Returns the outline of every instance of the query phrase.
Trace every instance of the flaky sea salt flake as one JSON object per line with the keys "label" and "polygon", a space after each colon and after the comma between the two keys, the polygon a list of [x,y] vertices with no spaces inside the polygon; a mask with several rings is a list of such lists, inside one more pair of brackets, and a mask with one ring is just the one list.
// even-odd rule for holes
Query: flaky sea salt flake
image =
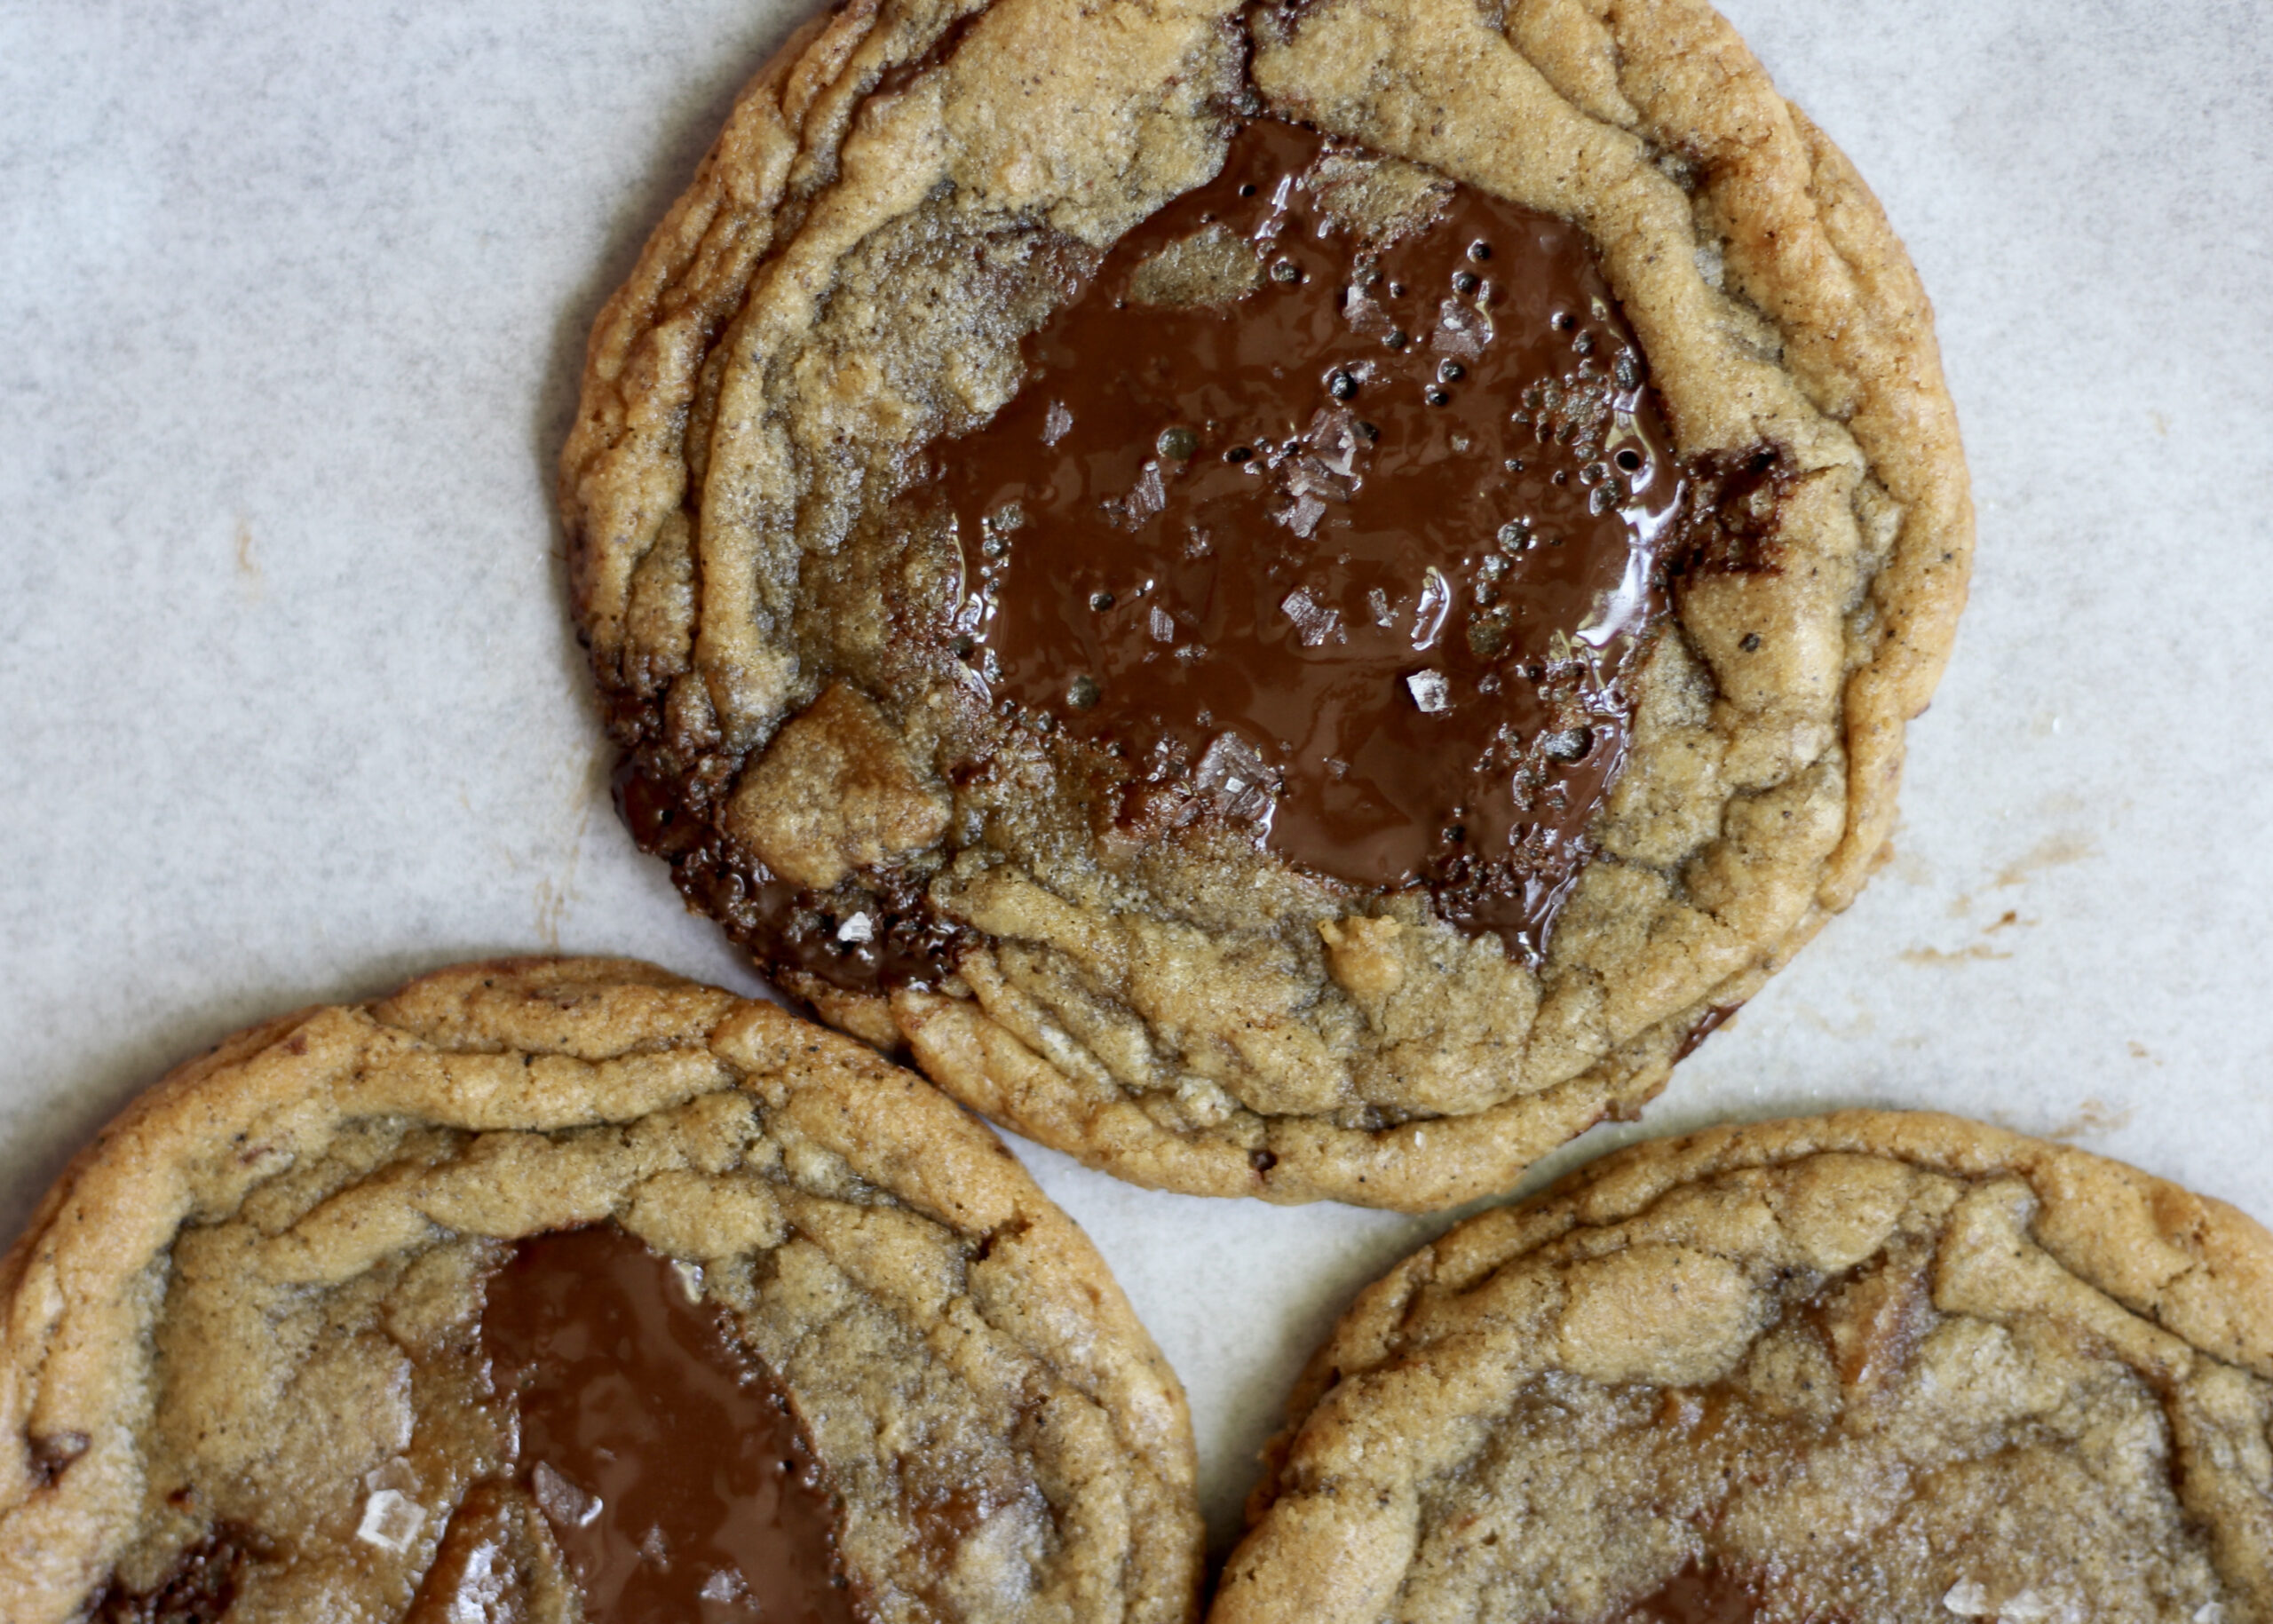
{"label": "flaky sea salt flake", "polygon": [[1326,642],[1339,626],[1339,613],[1318,604],[1306,590],[1299,589],[1287,595],[1279,606],[1295,626],[1300,641],[1303,646],[1315,647]]}
{"label": "flaky sea salt flake", "polygon": [[1203,753],[1194,771],[1195,788],[1213,799],[1223,811],[1234,817],[1256,818],[1267,813],[1272,805],[1271,772],[1257,753],[1238,735],[1226,732],[1216,736]]}
{"label": "flaky sea salt flake", "polygon": [[1967,1580],[1955,1584],[1944,1595],[1943,1604],[1947,1611],[1960,1617],[1984,1618],[1995,1616],[1996,1610],[1984,1586],[1975,1580]]}
{"label": "flaky sea salt flake", "polygon": [[369,1494],[356,1534],[360,1541],[398,1555],[407,1551],[416,1538],[428,1515],[424,1508],[396,1489],[383,1488]]}
{"label": "flaky sea salt flake", "polygon": [[1438,324],[1431,337],[1431,349],[1443,353],[1470,358],[1480,355],[1493,336],[1493,326],[1488,314],[1479,308],[1449,297],[1440,305]]}
{"label": "flaky sea salt flake", "polygon": [[549,1518],[560,1526],[584,1528],[597,1519],[604,1507],[600,1499],[581,1488],[545,1462],[538,1462],[532,1473],[532,1485],[537,1502]]}
{"label": "flaky sea salt flake", "polygon": [[1430,669],[1411,674],[1404,679],[1415,703],[1423,713],[1436,715],[1447,713],[1452,708],[1447,680],[1442,672]]}

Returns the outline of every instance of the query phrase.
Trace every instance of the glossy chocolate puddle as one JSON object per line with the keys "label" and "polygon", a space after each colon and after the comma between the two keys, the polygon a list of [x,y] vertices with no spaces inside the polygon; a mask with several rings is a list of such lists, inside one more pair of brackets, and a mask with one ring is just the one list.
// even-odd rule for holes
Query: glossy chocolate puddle
{"label": "glossy chocolate puddle", "polygon": [[778,1383],[725,1331],[723,1310],[698,1303],[677,1266],[610,1224],[525,1240],[488,1282],[481,1333],[499,1402],[512,1405],[518,1422],[518,1463],[509,1482],[476,1484],[453,1517],[421,1595],[439,1602],[435,1619],[455,1619],[454,1604],[488,1602],[511,1567],[512,1506],[534,1501],[573,1573],[591,1624],[673,1619],[704,1624],[854,1624],[864,1616],[849,1597],[835,1549],[836,1519],[824,1476]]}
{"label": "glossy chocolate puddle", "polygon": [[1026,342],[1027,384],[981,432],[934,448],[939,495],[953,509],[965,566],[953,644],[1004,714],[1107,748],[1126,762],[1125,826],[1230,815],[1296,863],[1370,887],[1430,883],[1447,915],[1536,957],[1555,910],[1589,854],[1583,832],[1625,758],[1635,672],[1664,604],[1659,562],[1680,511],[1683,482],[1634,342],[1579,228],[1269,119],[1242,127],[1216,179],[1172,202],[1119,242],[1079,296]]}

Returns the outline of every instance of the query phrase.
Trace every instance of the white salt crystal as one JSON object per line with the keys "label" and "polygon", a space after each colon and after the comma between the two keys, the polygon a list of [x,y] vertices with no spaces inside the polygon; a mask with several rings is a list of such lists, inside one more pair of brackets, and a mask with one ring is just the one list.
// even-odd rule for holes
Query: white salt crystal
{"label": "white salt crystal", "polygon": [[396,1554],[406,1552],[417,1536],[427,1517],[424,1508],[399,1491],[384,1487],[369,1494],[357,1533],[359,1540]]}

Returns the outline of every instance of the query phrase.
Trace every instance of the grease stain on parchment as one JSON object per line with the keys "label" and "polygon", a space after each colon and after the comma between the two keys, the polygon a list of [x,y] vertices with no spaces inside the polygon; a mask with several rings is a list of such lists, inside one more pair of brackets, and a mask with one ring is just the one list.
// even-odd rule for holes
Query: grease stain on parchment
{"label": "grease stain on parchment", "polygon": [[535,931],[550,951],[559,952],[565,916],[576,897],[576,876],[594,807],[606,800],[611,758],[606,748],[598,748],[590,757],[565,839],[558,844],[565,848],[565,861],[555,874],[539,879],[534,890]]}
{"label": "grease stain on parchment", "polygon": [[2077,1108],[2074,1113],[2060,1124],[2042,1129],[2042,1137],[2065,1142],[2080,1138],[2100,1137],[2118,1131],[2128,1125],[2134,1113],[2131,1106],[2103,1101],[2095,1097],[2087,1097]]}
{"label": "grease stain on parchment", "polygon": [[2045,869],[2072,865],[2099,855],[2096,844],[2086,836],[2071,831],[2051,835],[1998,873],[1992,885],[2000,889],[2019,886]]}
{"label": "grease stain on parchment", "polygon": [[1996,949],[1984,943],[1976,942],[1954,950],[1944,950],[1929,947],[1917,947],[1903,950],[1898,955],[1902,962],[1921,965],[1945,965],[1974,961],[2007,960],[2014,955],[2009,952]]}
{"label": "grease stain on parchment", "polygon": [[234,542],[234,554],[236,574],[240,589],[247,601],[257,604],[264,599],[265,587],[265,575],[257,558],[255,538],[248,519],[241,514],[236,520]]}
{"label": "grease stain on parchment", "polygon": [[2087,1095],[2068,1117],[2049,1126],[2037,1126],[2008,1111],[1992,1110],[1986,1113],[1988,1120],[2005,1129],[2063,1143],[2103,1137],[2120,1131],[2134,1118],[2133,1107]]}
{"label": "grease stain on parchment", "polygon": [[[1992,891],[2021,886],[2045,870],[2085,861],[2100,855],[2096,843],[2082,834],[2071,831],[2052,834],[1997,871],[1985,888]],[[1952,949],[1921,944],[1903,951],[1898,956],[1903,962],[1918,965],[1938,966],[2012,958],[2013,953],[1991,945],[1987,939],[2016,927],[2031,927],[2039,923],[2037,918],[2022,916],[2017,908],[2006,907],[1994,919],[1978,927],[1980,939]],[[1971,920],[1979,898],[1971,891],[1954,895],[1944,911],[1952,920]]]}

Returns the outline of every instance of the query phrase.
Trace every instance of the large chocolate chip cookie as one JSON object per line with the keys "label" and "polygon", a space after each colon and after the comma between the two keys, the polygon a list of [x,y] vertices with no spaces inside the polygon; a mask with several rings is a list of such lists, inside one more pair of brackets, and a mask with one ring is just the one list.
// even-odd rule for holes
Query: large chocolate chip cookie
{"label": "large chocolate chip cookie", "polygon": [[888,0],[820,18],[764,71],[598,327],[562,483],[578,616],[623,757],[620,796],[635,833],[766,970],[841,1026],[913,1055],[943,1087],[998,1120],[1128,1178],[1180,1190],[1430,1208],[1505,1186],[1536,1155],[1661,1088],[1671,1063],[1857,891],[1890,829],[1905,721],[1924,706],[1949,646],[1970,559],[1971,510],[1923,293],[1873,199],[1703,4],[1331,0],[1279,8],[1001,0],[972,9]]}
{"label": "large chocolate chip cookie", "polygon": [[1373,1620],[1689,1624],[1779,1621],[2240,1624],[2273,1616],[2273,1235],[2229,1208],[2103,1159],[1944,1116],[1860,1113],[1715,1130],[1609,1156],[1530,1201],[1466,1222],[1369,1288],[1309,1366],[1250,1508],[1255,1525],[1230,1563],[1210,1624],[1373,1624]]}
{"label": "large chocolate chip cookie", "polygon": [[594,1624],[661,1618],[806,1624],[941,1624],[958,1620],[1184,1624],[1196,1615],[1201,1538],[1183,1394],[1088,1242],[984,1129],[915,1075],[798,1018],[623,961],[523,961],[447,970],[368,1006],[304,1010],[232,1039],[138,1100],[65,1175],[0,1269],[0,1612],[12,1623],[400,1620],[408,1624]]}

